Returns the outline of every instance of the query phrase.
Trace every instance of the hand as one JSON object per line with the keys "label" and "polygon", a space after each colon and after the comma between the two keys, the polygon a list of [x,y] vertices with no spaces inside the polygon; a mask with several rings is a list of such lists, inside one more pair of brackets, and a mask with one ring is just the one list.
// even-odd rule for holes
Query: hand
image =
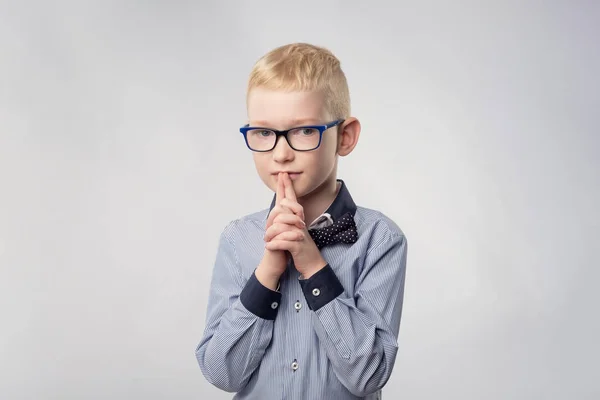
{"label": "hand", "polygon": [[[266,287],[272,290],[276,290],[281,276],[287,267],[287,262],[290,254],[283,250],[273,250],[265,247],[263,257],[255,272],[257,280]],[[276,193],[276,202],[274,207],[269,215],[267,222],[267,228],[271,226],[276,215],[280,213],[290,214],[290,210],[281,204],[285,198],[283,181],[279,178]]]}
{"label": "hand", "polygon": [[272,291],[276,291],[278,287],[280,278],[287,267],[287,255],[282,251],[276,251],[265,249],[263,257],[256,270],[255,275],[258,281],[264,286]]}
{"label": "hand", "polygon": [[[288,173],[279,173],[276,191],[276,202],[267,219],[266,228],[269,229],[273,224],[275,218],[281,214],[293,214],[297,216],[302,224],[299,228],[306,226],[304,220],[305,218],[303,207],[297,203],[294,191],[290,181],[289,187],[286,187],[286,179],[290,180]],[[288,196],[292,196],[292,199],[286,198]]]}
{"label": "hand", "polygon": [[275,251],[280,250],[288,251],[293,258],[296,269],[301,273],[302,277],[306,279],[322,268],[327,264],[310,235],[305,224],[303,207],[297,201],[291,180],[285,172],[278,177],[277,198],[284,197],[272,211],[267,222],[268,227],[265,234],[266,249]]}

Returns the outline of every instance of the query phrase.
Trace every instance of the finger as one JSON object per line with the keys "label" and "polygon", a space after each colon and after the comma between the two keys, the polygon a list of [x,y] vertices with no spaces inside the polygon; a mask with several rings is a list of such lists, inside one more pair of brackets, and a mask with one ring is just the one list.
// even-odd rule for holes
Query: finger
{"label": "finger", "polygon": [[293,253],[297,245],[297,241],[279,240],[276,240],[265,243],[265,248],[269,250],[275,251],[279,250],[286,251]]}
{"label": "finger", "polygon": [[297,202],[295,191],[291,180],[288,174],[286,173],[284,178],[285,190],[285,197],[294,202]]}
{"label": "finger", "polygon": [[296,215],[298,215],[304,222],[305,218],[304,211],[302,206],[298,203],[287,198],[286,198],[281,201],[281,206],[286,208],[288,209]]}
{"label": "finger", "polygon": [[305,237],[304,233],[298,230],[294,230],[292,231],[285,231],[280,233],[271,239],[270,241],[287,241],[298,242],[303,241]]}
{"label": "finger", "polygon": [[273,223],[273,225],[266,230],[264,237],[265,242],[271,240],[280,234],[286,232],[302,232],[302,230],[293,225],[282,223]]}
{"label": "finger", "polygon": [[304,221],[297,215],[290,213],[281,213],[274,218],[273,223],[279,223],[291,225],[296,227],[302,230],[306,227],[306,225]]}
{"label": "finger", "polygon": [[274,206],[272,210],[271,210],[267,219],[266,228],[269,228],[273,223],[273,222],[277,216],[281,214],[292,213],[292,211],[286,207],[282,205],[277,205],[275,206]]}
{"label": "finger", "polygon": [[289,230],[289,225],[287,225],[279,223],[273,223],[270,227],[266,229],[263,239],[268,242],[269,241],[276,236],[281,233],[287,230]]}
{"label": "finger", "polygon": [[276,204],[280,204],[281,200],[285,199],[285,186],[283,177],[284,173],[280,173],[279,172],[277,181],[276,200]]}
{"label": "finger", "polygon": [[271,226],[273,220],[277,215],[278,213],[284,211],[279,206],[281,202],[285,197],[285,190],[284,183],[282,177],[283,173],[279,173],[277,182],[276,193],[275,205],[273,209],[269,213],[266,225],[267,228]]}
{"label": "finger", "polygon": [[273,207],[269,213],[266,223],[266,229],[270,228],[273,222],[277,215],[277,209],[279,206],[277,205]]}

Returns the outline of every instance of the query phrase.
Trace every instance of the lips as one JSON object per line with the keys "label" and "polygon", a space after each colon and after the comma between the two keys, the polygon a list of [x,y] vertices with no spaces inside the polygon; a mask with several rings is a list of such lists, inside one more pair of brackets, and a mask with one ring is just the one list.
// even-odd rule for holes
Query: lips
{"label": "lips", "polygon": [[[301,174],[303,172],[298,172],[280,171],[287,173],[290,178],[291,179],[293,180],[298,178]],[[278,177],[279,172],[276,172],[271,175],[274,175],[276,177]]]}

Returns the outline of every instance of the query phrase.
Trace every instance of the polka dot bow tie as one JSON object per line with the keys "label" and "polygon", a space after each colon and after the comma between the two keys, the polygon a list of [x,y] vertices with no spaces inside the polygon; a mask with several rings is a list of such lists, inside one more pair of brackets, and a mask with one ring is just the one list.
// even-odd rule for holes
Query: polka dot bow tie
{"label": "polka dot bow tie", "polygon": [[315,229],[311,229],[308,231],[319,249],[323,248],[324,246],[339,243],[351,244],[356,242],[358,237],[355,221],[351,213],[346,213],[338,219],[331,225],[326,227]]}

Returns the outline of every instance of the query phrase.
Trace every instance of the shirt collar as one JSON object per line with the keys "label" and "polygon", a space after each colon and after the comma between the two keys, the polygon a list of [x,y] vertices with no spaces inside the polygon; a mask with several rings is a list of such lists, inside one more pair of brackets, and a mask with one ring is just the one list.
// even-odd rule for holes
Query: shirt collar
{"label": "shirt collar", "polygon": [[[343,215],[347,213],[355,214],[357,207],[344,181],[340,179],[335,180],[341,185],[335,198],[328,208],[309,226],[309,229],[315,227],[320,227],[324,221],[326,227],[328,219],[331,223]],[[274,194],[267,216],[268,219],[268,215],[275,205],[276,197]]]}

